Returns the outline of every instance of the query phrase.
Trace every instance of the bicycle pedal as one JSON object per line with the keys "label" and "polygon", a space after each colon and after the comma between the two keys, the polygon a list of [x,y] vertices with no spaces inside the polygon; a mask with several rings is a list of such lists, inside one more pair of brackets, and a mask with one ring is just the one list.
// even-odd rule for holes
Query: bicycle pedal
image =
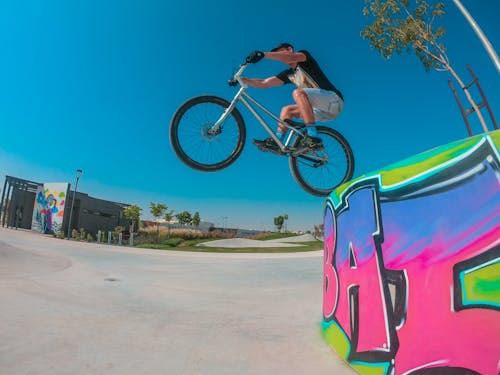
{"label": "bicycle pedal", "polygon": [[264,149],[261,151],[268,152],[269,152],[279,156],[281,156],[285,154],[281,149]]}
{"label": "bicycle pedal", "polygon": [[304,154],[305,152],[305,150],[295,150],[297,151],[293,151],[291,154],[292,157],[297,157]]}

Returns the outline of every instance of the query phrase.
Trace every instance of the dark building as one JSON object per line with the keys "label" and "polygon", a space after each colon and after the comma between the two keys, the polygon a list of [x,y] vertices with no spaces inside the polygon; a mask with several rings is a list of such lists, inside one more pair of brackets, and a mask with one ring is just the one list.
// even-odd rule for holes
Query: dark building
{"label": "dark building", "polygon": [[[123,214],[124,209],[130,205],[100,199],[91,197],[88,194],[77,192],[75,196],[73,191],[69,189],[65,198],[65,203],[64,214],[62,222],[62,227],[65,233],[67,231],[72,201],[74,196],[74,200],[71,229],[83,230],[96,234],[99,230],[106,231],[112,231],[118,226],[123,226],[128,229],[129,221]],[[0,221],[2,226],[21,228],[28,229],[32,229],[32,223],[37,190],[44,185],[38,182],[30,181],[10,176],[7,176],[3,187],[0,203]]]}
{"label": "dark building", "polygon": [[[124,226],[128,231],[129,221],[123,214],[124,209],[130,205],[100,199],[91,197],[88,194],[77,192],[75,198],[73,211],[71,228],[79,230],[83,228],[86,232],[90,232],[96,234],[99,230],[104,231],[113,231],[118,226]],[[64,215],[63,227],[67,228],[69,217],[69,213]],[[70,190],[68,197],[68,202],[72,201],[74,192]]]}
{"label": "dark building", "polygon": [[0,217],[2,226],[23,228],[27,229],[31,229],[32,218],[36,193],[39,186],[43,186],[43,184],[31,181],[21,179],[9,176],[6,176],[6,178],[0,202]]}

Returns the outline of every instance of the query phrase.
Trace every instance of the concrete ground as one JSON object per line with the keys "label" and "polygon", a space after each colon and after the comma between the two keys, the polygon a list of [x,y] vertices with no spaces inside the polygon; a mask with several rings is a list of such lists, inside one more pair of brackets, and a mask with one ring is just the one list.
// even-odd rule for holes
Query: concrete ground
{"label": "concrete ground", "polygon": [[0,374],[209,374],[220,375],[299,374],[332,375],[355,374],[322,339],[320,326],[322,305],[322,252],[275,254],[205,254],[125,248],[60,240],[25,231],[0,228]]}

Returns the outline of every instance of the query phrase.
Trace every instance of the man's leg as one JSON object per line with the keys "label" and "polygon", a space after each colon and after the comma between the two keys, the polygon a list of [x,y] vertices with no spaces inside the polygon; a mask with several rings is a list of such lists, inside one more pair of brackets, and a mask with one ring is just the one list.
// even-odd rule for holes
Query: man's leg
{"label": "man's leg", "polygon": [[[284,107],[283,107],[281,111],[280,118],[282,120],[290,120],[294,118],[300,118],[301,114],[299,109],[297,105],[289,105]],[[277,131],[283,135],[289,130],[285,127],[285,126],[280,123],[278,123],[278,129]]]}
{"label": "man's leg", "polygon": [[[264,140],[253,140],[253,142],[260,150],[265,151],[270,151],[281,154],[281,151],[276,143],[273,138],[268,138]],[[297,105],[289,105],[282,108],[280,115],[280,119],[283,120],[297,118],[301,117],[300,111]],[[288,128],[280,123],[278,123],[278,127],[275,134],[282,142],[284,136],[288,132]]]}
{"label": "man's leg", "polygon": [[[311,125],[315,124],[315,118],[313,108],[310,101],[308,96],[305,90],[301,89],[296,89],[293,93],[293,97],[296,102],[301,115],[306,125]],[[312,137],[317,137],[317,132],[315,126],[307,127],[307,134]]]}
{"label": "man's leg", "polygon": [[306,92],[302,89],[297,89],[293,91],[293,97],[296,103],[301,116],[303,118],[305,125],[315,124],[314,112]]}

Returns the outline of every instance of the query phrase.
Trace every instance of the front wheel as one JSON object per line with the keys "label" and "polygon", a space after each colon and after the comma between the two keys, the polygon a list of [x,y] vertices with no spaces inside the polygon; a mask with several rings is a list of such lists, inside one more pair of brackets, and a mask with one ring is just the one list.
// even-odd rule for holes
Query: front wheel
{"label": "front wheel", "polygon": [[[292,175],[297,183],[306,191],[317,196],[326,196],[337,187],[351,179],[354,171],[354,156],[351,147],[345,138],[338,132],[330,128],[318,125],[317,129],[318,137],[322,139],[324,148],[321,150],[313,151],[295,156],[290,156],[289,163]],[[294,147],[298,147],[300,139],[295,140]]]}
{"label": "front wheel", "polygon": [[170,141],[173,149],[179,159],[192,168],[202,171],[209,172],[217,171],[227,167],[235,161],[242,152],[246,137],[246,132],[243,119],[237,108],[233,109],[217,130],[212,127],[219,120],[230,103],[224,99],[214,96],[199,96],[186,101],[175,113],[170,126]]}

